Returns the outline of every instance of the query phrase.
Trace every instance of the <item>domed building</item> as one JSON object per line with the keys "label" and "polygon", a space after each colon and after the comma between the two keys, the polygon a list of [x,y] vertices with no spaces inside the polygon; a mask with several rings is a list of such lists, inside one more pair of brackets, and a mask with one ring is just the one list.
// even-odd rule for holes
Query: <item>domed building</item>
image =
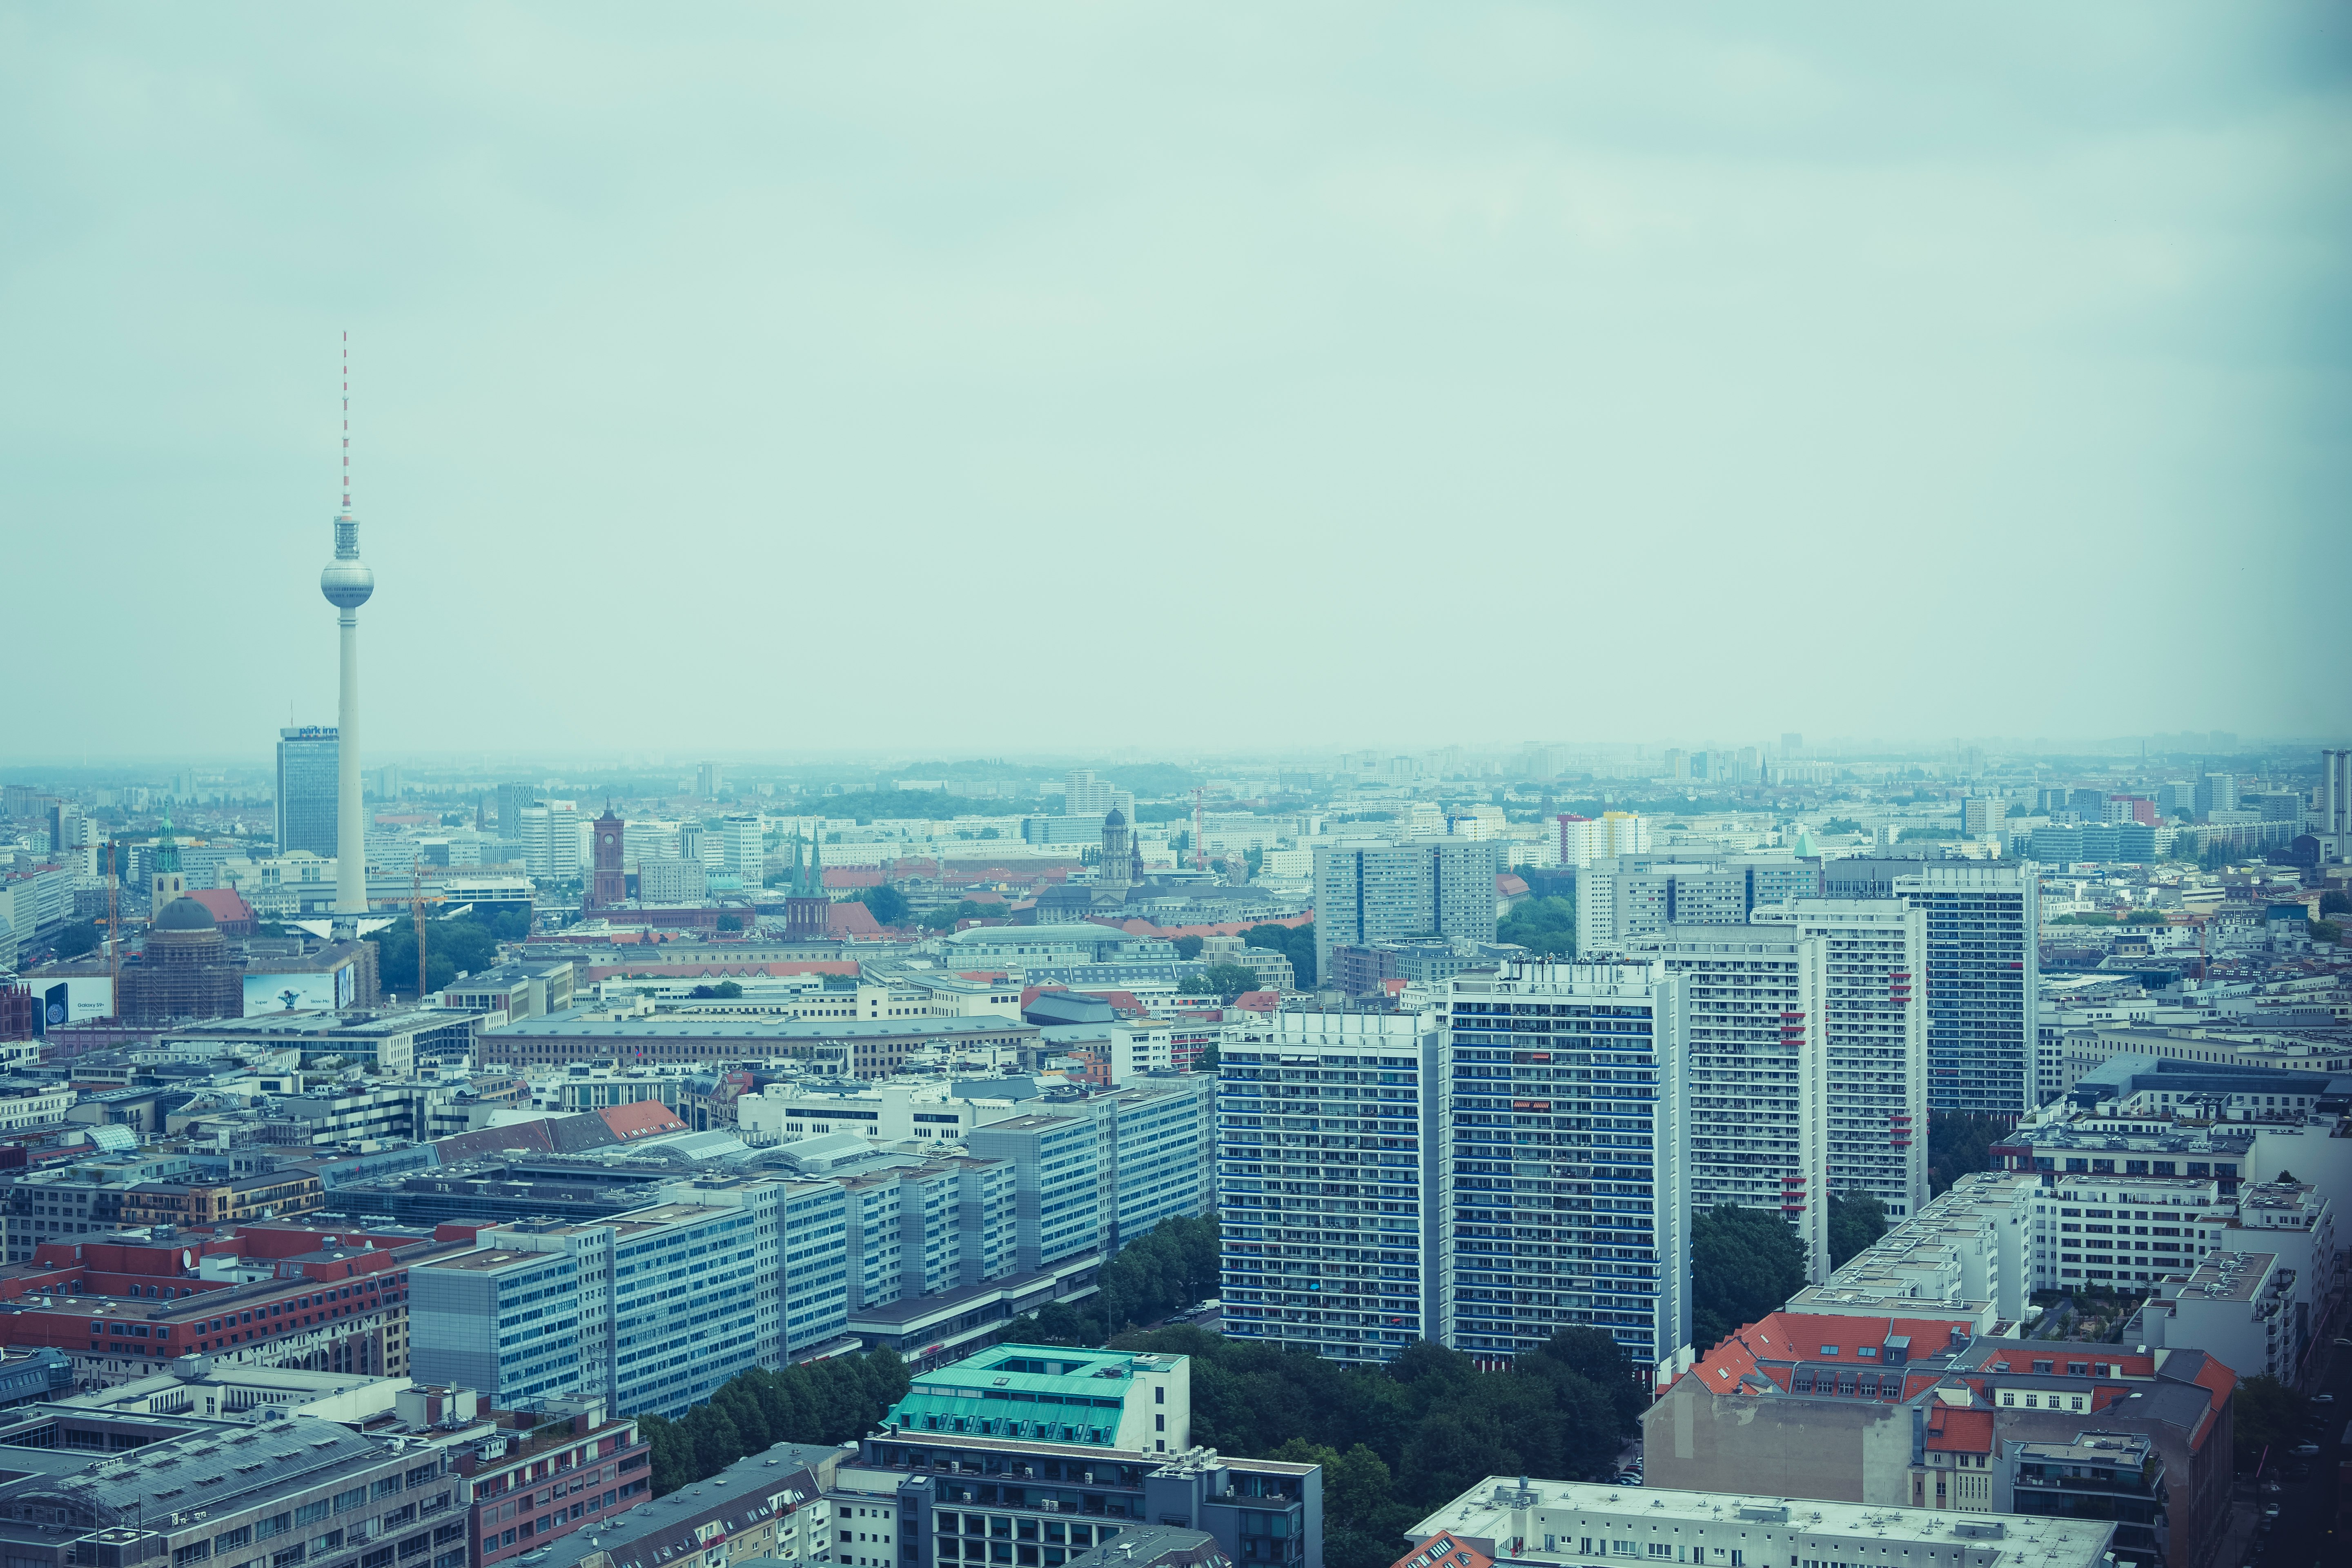
{"label": "domed building", "polygon": [[120,1017],[131,1024],[161,1024],[185,1019],[240,1016],[244,1009],[242,956],[232,951],[211,912],[198,900],[183,894],[163,906],[150,925],[144,952],[121,969]]}

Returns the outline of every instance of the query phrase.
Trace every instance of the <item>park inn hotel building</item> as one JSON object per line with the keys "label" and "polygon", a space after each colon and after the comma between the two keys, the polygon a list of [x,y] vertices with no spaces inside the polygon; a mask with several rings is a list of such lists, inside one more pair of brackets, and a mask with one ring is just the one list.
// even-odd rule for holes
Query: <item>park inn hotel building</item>
{"label": "park inn hotel building", "polygon": [[1221,1053],[1218,1120],[1224,1333],[1308,1350],[1335,1360],[1376,1363],[1423,1338],[1497,1363],[1538,1347],[1559,1326],[1590,1325],[1608,1331],[1635,1363],[1665,1362],[1688,1338],[1686,1284],[1677,1260],[1689,1244],[1686,981],[1657,961],[1614,963],[1527,963],[1454,979],[1439,1016],[1285,1014]]}

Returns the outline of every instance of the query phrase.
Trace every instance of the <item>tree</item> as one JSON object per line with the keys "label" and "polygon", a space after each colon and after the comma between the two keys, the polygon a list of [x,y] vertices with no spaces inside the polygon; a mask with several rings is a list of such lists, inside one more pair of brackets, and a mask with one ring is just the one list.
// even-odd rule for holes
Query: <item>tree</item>
{"label": "tree", "polygon": [[1575,947],[1575,906],[1571,900],[1558,897],[1524,900],[1513,907],[1497,927],[1496,941],[1524,946],[1537,952],[1548,954],[1573,953]]}
{"label": "tree", "polygon": [[772,1370],[756,1367],[737,1375],[715,1391],[710,1400],[675,1420],[649,1415],[639,1416],[639,1428],[651,1447],[652,1489],[657,1496],[707,1478],[746,1455],[783,1441],[833,1446],[865,1435],[910,1386],[904,1363],[895,1352],[885,1349]]}
{"label": "tree", "polygon": [[1829,1220],[1830,1261],[1832,1268],[1842,1268],[1847,1261],[1866,1248],[1887,1231],[1887,1222],[1883,1202],[1873,1194],[1857,1190],[1832,1195]]}
{"label": "tree", "polygon": [[1930,1112],[1928,1169],[1932,1196],[1949,1189],[1960,1175],[1990,1168],[1990,1146],[2003,1133],[2002,1125],[1992,1116],[1960,1112]]}
{"label": "tree", "polygon": [[724,981],[712,984],[696,984],[688,994],[691,999],[734,999],[741,996],[742,989],[739,983],[731,981]]}
{"label": "tree", "polygon": [[1179,987],[1188,994],[1196,995],[1213,994],[1227,1002],[1231,1002],[1244,993],[1258,988],[1259,983],[1255,972],[1244,966],[1230,963],[1209,964]]}
{"label": "tree", "polygon": [[985,919],[1003,915],[1004,905],[964,900],[952,906],[941,905],[921,917],[920,923],[924,929],[939,931],[953,930],[962,921]]}
{"label": "tree", "polygon": [[885,883],[864,890],[856,895],[857,900],[866,905],[877,923],[884,926],[898,926],[906,922],[909,910],[909,906],[905,897],[898,889]]}
{"label": "tree", "polygon": [[[428,919],[426,925],[426,986],[435,992],[454,982],[460,973],[474,973],[493,966],[499,961],[500,942],[519,941],[528,934],[528,916],[518,910],[500,915],[479,912],[446,920]],[[378,945],[378,973],[386,990],[407,995],[414,988],[416,970],[414,921],[401,919],[368,937]]]}
{"label": "tree", "polygon": [[717,931],[720,933],[740,933],[744,929],[744,923],[741,916],[732,913],[721,913],[717,918],[715,924]]}
{"label": "tree", "polygon": [[100,945],[101,936],[94,921],[81,921],[64,926],[54,940],[54,952],[60,961],[81,956],[95,950]]}
{"label": "tree", "polygon": [[1823,830],[1827,832],[1851,834],[1864,832],[1864,826],[1859,820],[1840,816],[1828,819],[1823,825]]}
{"label": "tree", "polygon": [[2331,889],[2321,894],[2318,912],[2323,916],[2337,913],[2352,913],[2352,894],[2339,889]]}
{"label": "tree", "polygon": [[1174,943],[1180,961],[1190,962],[1197,958],[1204,944],[1204,939],[1197,935],[1187,934],[1177,938]]}
{"label": "tree", "polygon": [[1703,1352],[1744,1325],[1776,1310],[1805,1283],[1806,1261],[1803,1247],[1785,1223],[1769,1211],[1720,1205],[1694,1219],[1691,1260],[1693,1346]]}
{"label": "tree", "polygon": [[1282,953],[1291,963],[1297,985],[1302,989],[1313,989],[1317,982],[1315,928],[1311,921],[1294,928],[1270,921],[1252,928],[1242,935],[1244,945]]}
{"label": "tree", "polygon": [[1008,1324],[1003,1337],[1007,1342],[1099,1346],[1134,1324],[1165,1318],[1194,1301],[1216,1295],[1220,1278],[1219,1231],[1214,1217],[1167,1217],[1143,1237],[1126,1245],[1097,1272],[1097,1294],[1077,1303],[1054,1303]]}
{"label": "tree", "polygon": [[2239,1460],[2250,1463],[2268,1450],[2275,1458],[2296,1440],[2308,1406],[2306,1398],[2268,1373],[2241,1378],[2231,1396],[2233,1440]]}

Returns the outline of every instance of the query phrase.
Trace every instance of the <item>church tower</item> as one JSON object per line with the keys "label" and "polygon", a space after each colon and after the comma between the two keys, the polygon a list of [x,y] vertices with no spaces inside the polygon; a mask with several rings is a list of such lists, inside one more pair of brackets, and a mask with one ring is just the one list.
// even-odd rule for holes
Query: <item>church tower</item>
{"label": "church tower", "polygon": [[173,835],[170,818],[167,815],[163,820],[160,842],[155,852],[151,875],[150,896],[150,919],[157,917],[175,900],[186,892],[178,847]]}

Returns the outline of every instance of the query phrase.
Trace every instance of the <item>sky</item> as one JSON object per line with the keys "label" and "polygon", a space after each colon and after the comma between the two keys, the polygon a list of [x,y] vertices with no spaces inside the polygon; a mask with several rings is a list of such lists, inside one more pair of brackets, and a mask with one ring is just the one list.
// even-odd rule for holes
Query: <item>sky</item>
{"label": "sky", "polygon": [[378,590],[361,616],[363,757],[483,749],[981,754],[1141,747],[1164,753],[1830,732],[1908,737],[2229,729],[2250,736],[2352,734],[2342,592],[2352,560],[2346,398],[2352,346],[2352,12],[2336,5],[1585,6],[1448,4],[311,7],[0,5],[0,593],[15,650],[8,746],[22,756],[264,756],[281,723],[334,721],[334,613],[317,594],[339,495],[338,353],[351,332],[353,500]]}

